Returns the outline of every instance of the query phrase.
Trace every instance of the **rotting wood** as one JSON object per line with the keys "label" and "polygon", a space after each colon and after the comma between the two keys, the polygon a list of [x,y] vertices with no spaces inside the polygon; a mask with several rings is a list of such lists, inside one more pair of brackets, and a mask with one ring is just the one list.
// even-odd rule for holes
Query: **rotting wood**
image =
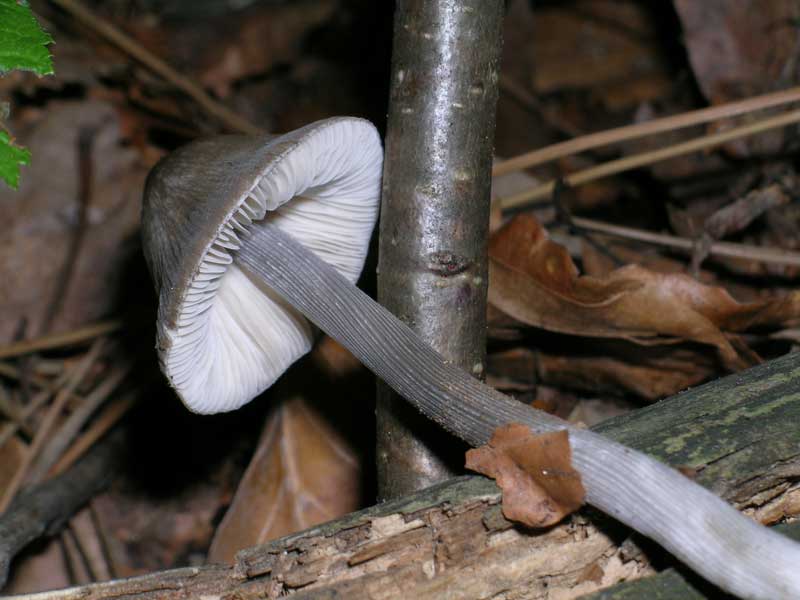
{"label": "rotting wood", "polygon": [[[717,593],[715,590],[705,589],[701,592],[695,587],[696,581],[692,582],[674,569],[670,568],[654,576],[629,582],[624,582],[585,596],[581,596],[581,600],[699,600],[712,597]],[[780,526],[777,528],[793,539],[800,541],[800,521]]]}
{"label": "rotting wood", "polygon": [[[300,598],[363,598],[386,597],[446,598],[507,596],[521,599],[578,597],[625,579],[633,580],[654,573],[645,554],[622,526],[594,511],[586,510],[565,523],[542,532],[519,530],[501,516],[498,490],[491,481],[477,477],[461,477],[423,491],[239,553],[233,567],[212,566],[153,574],[141,578],[27,596],[31,600],[66,598],[109,598],[124,593],[126,598],[181,598],[203,594],[219,598],[271,598],[290,594]],[[791,354],[742,373],[724,378],[605,424],[597,429],[613,438],[695,473],[698,481],[753,515],[765,515],[771,521],[796,517],[796,481],[800,473],[800,457],[796,442],[800,421],[800,366]]]}

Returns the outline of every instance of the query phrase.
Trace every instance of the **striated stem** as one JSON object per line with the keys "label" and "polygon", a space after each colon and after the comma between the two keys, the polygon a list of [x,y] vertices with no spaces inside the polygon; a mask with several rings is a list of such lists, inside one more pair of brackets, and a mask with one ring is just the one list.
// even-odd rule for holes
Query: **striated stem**
{"label": "striated stem", "polygon": [[522,422],[538,433],[560,429],[569,430],[574,465],[582,477],[589,503],[654,540],[714,584],[742,597],[770,600],[800,598],[800,545],[747,519],[721,499],[669,467],[644,454],[532,408],[499,393],[447,362],[405,325],[293,239],[266,220],[260,223],[235,259],[256,284],[275,290],[330,336],[339,341],[376,374],[424,414],[474,447],[487,441],[496,427],[511,422]]}

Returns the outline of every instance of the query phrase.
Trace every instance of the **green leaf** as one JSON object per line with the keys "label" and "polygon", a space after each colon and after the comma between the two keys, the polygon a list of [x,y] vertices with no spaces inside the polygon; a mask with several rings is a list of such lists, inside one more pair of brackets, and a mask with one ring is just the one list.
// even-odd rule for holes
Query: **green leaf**
{"label": "green leaf", "polygon": [[14,145],[6,132],[0,130],[0,179],[4,180],[10,187],[17,189],[20,172],[20,165],[27,165],[30,161],[30,153],[27,149]]}
{"label": "green leaf", "polygon": [[19,0],[0,0],[0,74],[13,69],[29,70],[41,75],[53,74],[52,60],[47,47],[53,41],[51,36],[40,27],[26,2]]}

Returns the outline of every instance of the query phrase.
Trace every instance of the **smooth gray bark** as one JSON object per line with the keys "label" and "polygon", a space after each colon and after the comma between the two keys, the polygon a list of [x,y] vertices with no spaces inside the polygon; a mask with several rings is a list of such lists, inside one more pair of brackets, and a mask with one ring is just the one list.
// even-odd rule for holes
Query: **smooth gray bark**
{"label": "smooth gray bark", "polygon": [[[396,12],[381,219],[378,300],[443,355],[445,359],[478,377],[483,376],[485,355],[487,271],[486,246],[490,197],[490,181],[503,15],[503,0],[400,0]],[[385,385],[378,383],[377,452],[379,496],[383,499],[401,496],[444,479],[463,466],[463,446],[426,420]]]}

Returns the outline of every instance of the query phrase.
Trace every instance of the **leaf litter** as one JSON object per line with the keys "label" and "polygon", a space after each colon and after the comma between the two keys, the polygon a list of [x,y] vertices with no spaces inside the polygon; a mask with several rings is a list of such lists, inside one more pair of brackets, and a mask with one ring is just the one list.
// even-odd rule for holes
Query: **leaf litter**
{"label": "leaf litter", "polygon": [[758,327],[779,328],[791,326],[800,318],[800,292],[791,292],[780,297],[746,303],[737,302],[723,287],[702,284],[685,274],[654,272],[635,264],[629,264],[614,270],[604,277],[582,276],[566,249],[552,241],[535,218],[520,214],[493,235],[489,245],[490,267],[489,301],[493,306],[522,324],[556,332],[589,337],[622,339],[641,345],[675,344],[682,342],[692,342],[713,346],[724,368],[734,371],[756,364],[760,359],[755,353],[747,350],[734,334]]}

